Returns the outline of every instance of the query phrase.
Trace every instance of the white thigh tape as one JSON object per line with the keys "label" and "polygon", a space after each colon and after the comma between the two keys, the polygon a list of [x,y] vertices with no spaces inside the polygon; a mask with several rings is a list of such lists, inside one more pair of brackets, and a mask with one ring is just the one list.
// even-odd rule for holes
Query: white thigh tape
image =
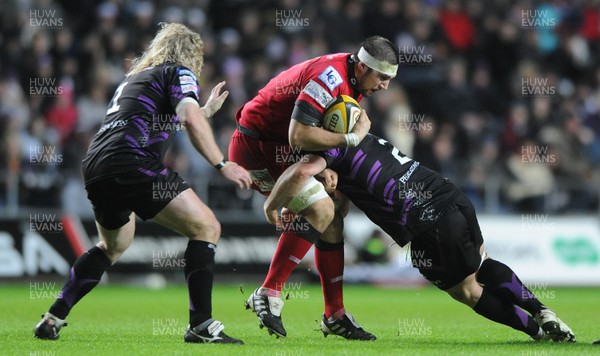
{"label": "white thigh tape", "polygon": [[328,197],[323,185],[312,176],[297,195],[292,198],[288,204],[287,208],[296,214],[301,212],[311,205],[315,202],[322,199]]}

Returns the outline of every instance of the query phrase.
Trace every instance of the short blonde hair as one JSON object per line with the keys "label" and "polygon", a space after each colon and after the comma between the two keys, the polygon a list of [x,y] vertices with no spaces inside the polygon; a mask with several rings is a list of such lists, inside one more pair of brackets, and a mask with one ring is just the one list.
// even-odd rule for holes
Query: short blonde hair
{"label": "short blonde hair", "polygon": [[203,64],[203,42],[201,36],[184,25],[176,23],[167,23],[161,22],[159,25],[160,29],[150,44],[140,57],[136,58],[132,61],[132,66],[126,76],[128,77],[138,73],[146,68],[163,64],[167,62],[171,62],[186,67],[192,71],[196,76],[200,75]]}

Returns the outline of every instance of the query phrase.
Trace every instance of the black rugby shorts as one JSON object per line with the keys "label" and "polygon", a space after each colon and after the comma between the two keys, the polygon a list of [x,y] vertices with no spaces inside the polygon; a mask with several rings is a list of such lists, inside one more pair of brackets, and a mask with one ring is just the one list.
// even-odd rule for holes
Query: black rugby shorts
{"label": "black rugby shorts", "polygon": [[480,248],[484,242],[473,205],[465,194],[461,193],[450,203],[444,212],[433,225],[432,227],[413,239],[411,243],[411,253],[412,265],[417,268],[424,277],[442,290],[448,289],[459,283],[471,274],[477,271],[481,263]]}
{"label": "black rugby shorts", "polygon": [[153,177],[149,177],[139,172],[129,172],[118,176],[105,178],[86,185],[86,189],[88,193],[88,198],[92,203],[96,221],[103,227],[110,230],[117,229],[129,222],[129,217],[132,211],[144,221],[152,218],[164,208],[170,201],[174,199],[183,191],[190,187],[177,173],[168,168],[165,174],[159,174]]}

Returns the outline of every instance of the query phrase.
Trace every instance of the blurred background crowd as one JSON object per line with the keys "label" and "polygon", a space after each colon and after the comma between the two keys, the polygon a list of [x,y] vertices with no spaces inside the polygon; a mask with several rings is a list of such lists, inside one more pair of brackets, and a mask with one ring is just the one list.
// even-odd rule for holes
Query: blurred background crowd
{"label": "blurred background crowd", "polygon": [[[14,212],[20,208],[59,208],[85,216],[91,213],[80,175],[80,161],[103,118],[114,91],[135,58],[154,35],[159,21],[184,23],[203,35],[205,63],[200,79],[203,101],[216,83],[225,79],[230,95],[224,107],[213,119],[216,136],[224,152],[235,127],[234,113],[277,73],[301,61],[328,53],[357,51],[363,38],[377,33],[395,42],[400,50],[400,70],[388,89],[362,101],[372,122],[372,132],[389,140],[409,156],[442,173],[468,193],[481,213],[597,213],[600,181],[600,5],[599,1],[453,0],[330,0],[108,1],[0,0],[0,211]],[[262,217],[260,196],[231,187],[196,153],[184,134],[179,134],[166,162],[193,184],[201,197],[216,211],[243,209]]]}

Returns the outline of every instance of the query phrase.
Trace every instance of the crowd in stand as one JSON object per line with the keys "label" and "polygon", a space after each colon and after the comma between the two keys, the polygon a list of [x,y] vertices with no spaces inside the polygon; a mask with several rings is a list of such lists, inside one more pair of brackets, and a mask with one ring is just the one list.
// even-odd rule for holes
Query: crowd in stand
{"label": "crowd in stand", "polygon": [[[388,0],[284,0],[262,1],[245,0],[195,1],[30,1],[0,0],[0,210],[8,206],[61,208],[73,212],[91,212],[80,177],[80,161],[103,118],[112,95],[134,59],[153,36],[160,21],[184,23],[203,35],[205,63],[200,79],[203,101],[216,83],[225,79],[230,95],[223,109],[212,119],[219,144],[225,152],[235,125],[235,112],[275,75],[289,66],[326,53],[356,51],[362,39],[377,33],[395,42],[400,50],[400,70],[388,89],[362,101],[372,122],[372,132],[390,141],[408,155],[455,181],[484,213],[596,213],[598,206],[600,179],[600,6],[594,1],[568,1]],[[216,172],[194,150],[185,135],[179,134],[167,162],[196,187],[198,192],[214,209],[255,209],[250,193],[238,191],[220,180]],[[19,195],[10,198],[16,186]]]}

